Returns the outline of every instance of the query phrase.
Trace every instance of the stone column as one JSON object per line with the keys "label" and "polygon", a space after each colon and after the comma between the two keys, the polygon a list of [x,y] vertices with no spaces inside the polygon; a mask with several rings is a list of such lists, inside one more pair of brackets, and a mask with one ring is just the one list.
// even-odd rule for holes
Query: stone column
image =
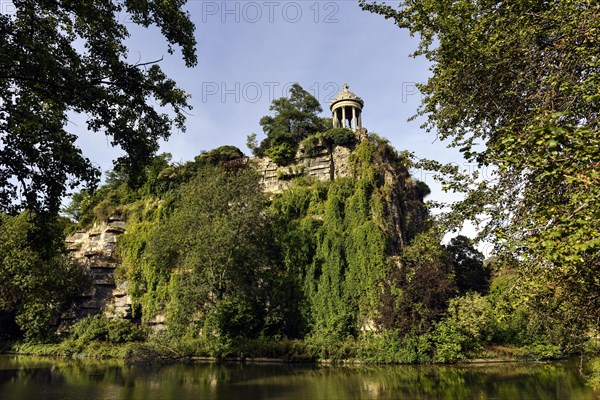
{"label": "stone column", "polygon": [[356,108],[354,107],[352,107],[352,118],[351,129],[354,131],[356,131],[357,125],[356,112]]}
{"label": "stone column", "polygon": [[345,107],[346,106],[342,107],[342,118],[343,124],[342,122],[342,127],[347,127],[347,123],[346,116]]}
{"label": "stone column", "polygon": [[359,129],[362,128],[362,112],[359,112],[358,115],[358,127]]}

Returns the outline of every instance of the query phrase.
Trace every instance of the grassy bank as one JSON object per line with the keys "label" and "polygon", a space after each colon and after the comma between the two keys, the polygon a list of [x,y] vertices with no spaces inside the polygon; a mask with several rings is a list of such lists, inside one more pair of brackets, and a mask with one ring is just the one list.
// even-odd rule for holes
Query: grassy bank
{"label": "grassy bank", "polygon": [[[299,363],[332,363],[405,364],[502,361],[530,361],[559,359],[574,355],[551,346],[536,345],[519,347],[508,345],[491,345],[472,351],[463,353],[452,360],[443,360],[436,356],[436,351],[426,340],[408,339],[399,340],[381,335],[358,339],[350,338],[337,341],[312,338],[301,340],[275,339],[259,339],[234,341],[222,341],[209,343],[201,339],[169,339],[156,337],[146,341],[115,343],[94,340],[87,342],[71,339],[56,343],[38,343],[18,342],[2,345],[2,352],[27,355],[50,356],[74,358],[120,359],[130,364],[145,364],[185,362],[197,360],[214,361],[224,360],[239,361],[269,361]],[[583,350],[587,355],[595,355],[599,354],[597,341],[589,341]]]}

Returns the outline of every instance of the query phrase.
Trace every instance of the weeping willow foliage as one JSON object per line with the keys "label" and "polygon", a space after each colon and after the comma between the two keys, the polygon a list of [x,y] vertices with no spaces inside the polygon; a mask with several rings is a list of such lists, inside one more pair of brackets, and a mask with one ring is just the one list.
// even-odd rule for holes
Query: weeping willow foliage
{"label": "weeping willow foliage", "polygon": [[143,319],[148,321],[164,310],[164,306],[169,298],[168,290],[171,273],[171,265],[172,257],[166,256],[158,263],[154,262],[149,254],[152,246],[152,242],[158,233],[160,228],[166,221],[172,213],[172,200],[162,200],[154,199],[154,201],[140,201],[129,214],[127,225],[127,232],[119,240],[119,250],[122,260],[121,267],[118,271],[121,279],[126,280],[135,308],[143,310]]}
{"label": "weeping willow foliage", "polygon": [[[359,144],[351,157],[351,176],[326,183],[315,183],[296,186],[276,197],[271,206],[272,212],[279,221],[280,233],[278,240],[289,281],[300,288],[302,301],[298,303],[296,316],[304,319],[295,323],[311,334],[342,337],[357,334],[377,319],[383,283],[395,265],[392,260],[404,243],[420,230],[427,214],[415,185],[409,177],[405,166],[406,162],[385,142],[372,138]],[[405,229],[411,223],[411,229]]]}

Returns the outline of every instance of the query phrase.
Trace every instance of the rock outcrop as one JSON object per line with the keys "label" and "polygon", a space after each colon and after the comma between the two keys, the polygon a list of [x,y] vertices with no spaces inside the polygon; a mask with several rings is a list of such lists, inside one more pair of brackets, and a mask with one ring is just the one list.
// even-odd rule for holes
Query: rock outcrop
{"label": "rock outcrop", "polygon": [[[72,257],[87,268],[92,278],[92,288],[75,300],[71,306],[61,314],[57,323],[60,330],[78,320],[87,316],[102,313],[106,317],[130,319],[134,318],[133,308],[131,298],[128,294],[126,282],[120,282],[115,279],[115,272],[120,262],[117,252],[117,239],[126,231],[126,221],[110,217],[106,222],[97,223],[92,227],[75,232],[67,238],[67,246]],[[351,149],[341,146],[317,146],[307,155],[300,149],[294,163],[284,167],[278,166],[268,158],[255,159],[257,169],[263,176],[264,191],[271,194],[280,193],[288,187],[292,178],[299,176],[309,176],[321,181],[326,181],[349,175],[349,159]],[[160,316],[148,323],[157,331],[164,328],[164,316]]]}
{"label": "rock outcrop", "polygon": [[133,312],[131,299],[127,292],[126,282],[118,282],[115,278],[115,271],[120,262],[116,252],[117,238],[125,232],[125,221],[118,219],[111,218],[106,222],[98,223],[90,228],[78,231],[68,237],[66,243],[72,257],[88,269],[92,279],[91,289],[75,300],[71,307],[60,315],[59,330],[77,320],[87,316],[102,313],[107,317],[133,319]]}
{"label": "rock outcrop", "polygon": [[291,179],[302,176],[311,177],[321,181],[328,181],[343,177],[349,176],[349,157],[351,153],[351,149],[343,146],[333,146],[319,145],[310,150],[310,154],[300,147],[293,162],[288,165],[283,166],[279,166],[268,157],[254,159],[257,169],[263,176],[263,188],[265,192],[271,194],[280,193],[290,186]]}
{"label": "rock outcrop", "polygon": [[[140,318],[140,315],[133,312],[132,300],[128,293],[126,282],[119,282],[115,277],[115,272],[120,262],[117,252],[117,239],[126,231],[126,224],[123,220],[114,218],[77,232],[68,237],[67,244],[73,258],[88,268],[93,280],[92,288],[74,302],[68,310],[62,313],[59,322],[59,330],[77,320],[89,315],[102,314],[108,317],[129,319]],[[385,184],[388,189],[382,203],[382,215],[378,222],[389,237],[394,239],[389,248],[389,256],[394,258],[408,240],[415,235],[427,217],[427,211],[423,203],[423,195],[419,193],[406,168],[399,165],[392,154],[388,158],[384,155],[382,160],[384,167],[380,170],[382,185]],[[281,193],[292,184],[292,179],[298,177],[312,178],[319,181],[330,181],[351,175],[350,160],[354,147],[331,146],[320,143],[308,150],[301,147],[298,151],[294,160],[286,166],[279,166],[268,158],[252,158],[258,171],[263,177],[263,190],[269,194]],[[164,315],[160,315],[146,323],[155,330],[164,329]],[[365,325],[364,330],[373,329]]]}

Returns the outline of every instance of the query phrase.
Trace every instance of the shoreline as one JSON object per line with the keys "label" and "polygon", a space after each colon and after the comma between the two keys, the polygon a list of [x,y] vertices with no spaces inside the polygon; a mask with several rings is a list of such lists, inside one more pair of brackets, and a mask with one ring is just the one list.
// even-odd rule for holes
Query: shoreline
{"label": "shoreline", "polygon": [[478,366],[518,363],[541,363],[562,361],[577,357],[594,357],[598,354],[570,354],[560,357],[549,359],[538,359],[522,357],[498,358],[469,358],[450,363],[434,362],[378,362],[356,359],[322,359],[308,360],[292,359],[281,357],[241,357],[237,356],[229,357],[194,356],[167,357],[163,355],[157,358],[132,360],[128,357],[104,355],[91,355],[84,352],[79,353],[65,354],[9,350],[0,352],[0,356],[19,356],[49,358],[66,360],[111,361],[121,361],[128,365],[162,365],[206,363],[211,364],[255,364],[259,365],[278,364],[323,366],[361,366],[426,365],[449,366],[447,365]]}

